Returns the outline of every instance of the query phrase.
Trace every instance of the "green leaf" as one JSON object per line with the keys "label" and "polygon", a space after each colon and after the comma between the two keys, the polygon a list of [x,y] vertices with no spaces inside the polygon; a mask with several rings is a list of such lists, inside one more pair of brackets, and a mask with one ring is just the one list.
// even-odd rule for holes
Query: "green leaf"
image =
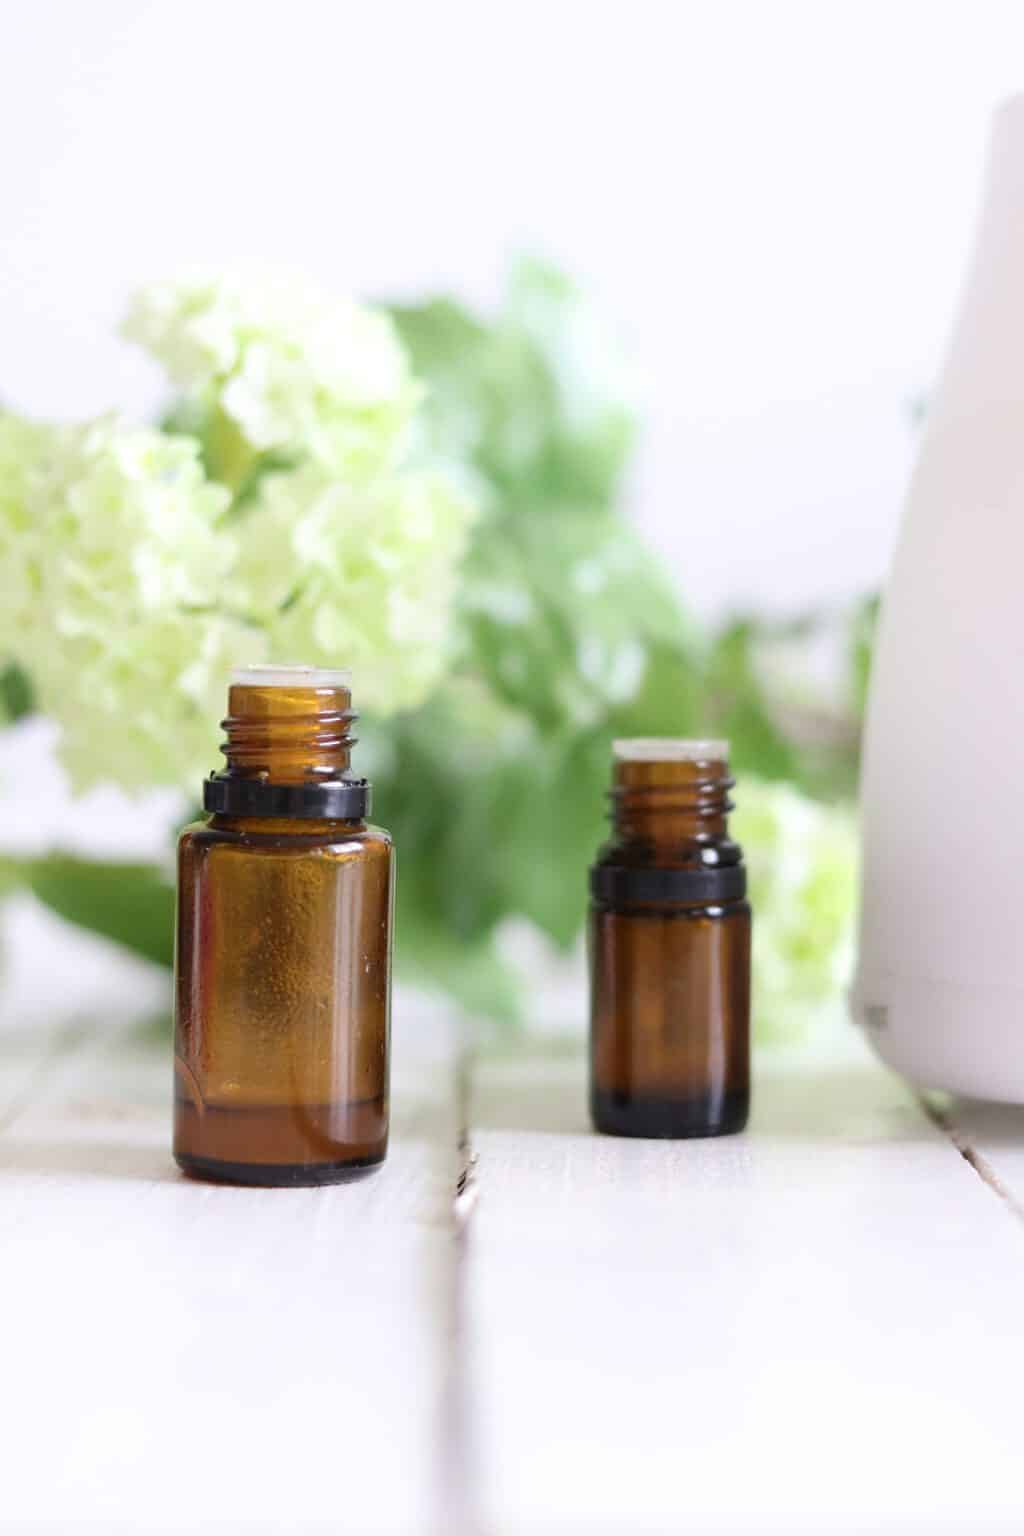
{"label": "green leaf", "polygon": [[25,884],[25,860],[0,855],[0,901]]}
{"label": "green leaf", "polygon": [[66,920],[113,941],[139,955],[164,966],[173,965],[174,888],[159,868],[148,864],[105,862],[58,853],[20,862],[26,882],[37,898]]}
{"label": "green leaf", "polygon": [[443,925],[431,923],[422,912],[402,899],[402,882],[400,877],[396,935],[396,967],[398,974],[429,990],[437,990],[453,999],[464,1012],[474,1019],[489,1019],[506,1026],[516,1025],[522,1015],[522,990],[520,981],[503,961],[490,940],[470,944],[456,940]]}
{"label": "green leaf", "polygon": [[560,272],[538,261],[522,259],[512,269],[503,307],[489,324],[449,299],[390,310],[417,372],[428,384],[425,418],[431,451],[472,466],[498,497],[518,500],[521,514],[542,516],[542,503],[552,500],[602,507],[616,498],[635,436],[636,418],[626,371],[576,286]]}
{"label": "green leaf", "polygon": [[870,678],[870,671],[877,631],[880,608],[880,599],[878,595],[872,595],[862,600],[855,608],[852,621],[849,646],[850,652],[850,682],[854,705],[858,718],[863,718]]}
{"label": "green leaf", "polygon": [[798,769],[797,754],[773,719],[767,707],[755,663],[757,628],[753,620],[743,619],[731,623],[714,638],[707,664],[707,712],[711,732],[730,740],[732,768],[737,772],[757,774],[766,779],[793,779]]}
{"label": "green leaf", "polygon": [[33,713],[35,707],[31,680],[25,671],[16,663],[12,662],[0,671],[0,712],[6,719],[8,723],[13,723]]}

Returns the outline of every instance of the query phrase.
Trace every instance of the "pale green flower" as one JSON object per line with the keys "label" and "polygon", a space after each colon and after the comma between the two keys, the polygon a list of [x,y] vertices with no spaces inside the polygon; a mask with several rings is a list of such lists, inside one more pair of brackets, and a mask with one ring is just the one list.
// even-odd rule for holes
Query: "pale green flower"
{"label": "pale green flower", "polygon": [[815,802],[788,785],[741,778],[736,790],[736,808],[729,827],[744,849],[753,909],[753,1011],[755,1032],[762,1038],[796,1036],[805,1031],[817,1010],[839,1001],[849,976],[857,901],[858,838],[853,810]]}
{"label": "pale green flower", "polygon": [[18,623],[4,636],[6,652],[30,674],[39,706],[62,726],[61,753],[79,788],[109,778],[137,788],[185,781],[216,762],[216,730],[229,666],[262,655],[263,636],[213,611],[236,556],[235,540],[217,524],[230,502],[229,492],[205,480],[195,442],[105,418],[85,425],[21,433],[20,477],[2,519],[9,534],[4,564],[21,582],[12,589]]}
{"label": "pale green flower", "polygon": [[105,648],[65,646],[42,672],[46,682],[39,702],[61,725],[60,755],[78,791],[99,782],[113,781],[136,793],[157,784],[177,784],[197,799],[203,778],[221,763],[219,722],[224,714],[228,681],[232,668],[265,658],[264,638],[255,630],[216,615],[167,614],[135,634],[126,626]]}
{"label": "pale green flower", "polygon": [[421,703],[442,676],[447,661],[458,569],[475,509],[446,474],[407,470],[358,487],[340,480],[312,462],[296,470],[266,476],[242,526],[242,547],[232,596],[237,606],[265,626],[272,655],[315,663],[351,665],[362,696],[380,716]]}
{"label": "pale green flower", "polygon": [[256,455],[269,451],[298,459],[312,458],[349,478],[373,474],[401,456],[409,424],[420,398],[404,349],[388,316],[368,308],[321,293],[309,284],[268,281],[258,285],[223,280],[156,284],[139,292],[123,326],[124,334],[144,346],[166,369],[172,381],[205,410],[223,412]]}
{"label": "pale green flower", "polygon": [[35,527],[28,503],[31,488],[43,472],[55,437],[55,428],[9,413],[0,413],[0,590],[4,594],[0,606],[0,661],[9,656],[15,639],[31,619],[38,590],[38,570],[40,554],[39,530]]}
{"label": "pale green flower", "polygon": [[139,296],[126,328],[159,358],[188,397],[175,408],[175,433],[133,428],[112,418],[77,426],[40,427],[15,417],[0,418],[0,565],[7,601],[0,627],[0,665],[13,659],[29,674],[37,703],[62,726],[61,753],[79,788],[107,778],[141,789],[155,783],[191,784],[217,763],[217,726],[232,665],[267,658],[350,665],[356,669],[360,695],[378,716],[422,703],[447,665],[457,574],[473,509],[452,480],[432,471],[402,468],[407,425],[420,394],[389,318],[302,288],[248,289],[225,283],[159,286]]}

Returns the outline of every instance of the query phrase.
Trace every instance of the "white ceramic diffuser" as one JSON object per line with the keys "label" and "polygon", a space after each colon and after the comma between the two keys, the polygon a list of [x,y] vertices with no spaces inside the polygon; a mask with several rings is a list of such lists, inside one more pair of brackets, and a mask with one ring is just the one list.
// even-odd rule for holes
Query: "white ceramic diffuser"
{"label": "white ceramic diffuser", "polygon": [[884,605],[869,700],[862,793],[864,852],[859,963],[853,990],[853,1013],[884,1060],[917,1083],[982,1097],[1024,1102],[1024,95],[1005,103],[995,116],[985,198],[972,264],[939,390],[931,403]]}

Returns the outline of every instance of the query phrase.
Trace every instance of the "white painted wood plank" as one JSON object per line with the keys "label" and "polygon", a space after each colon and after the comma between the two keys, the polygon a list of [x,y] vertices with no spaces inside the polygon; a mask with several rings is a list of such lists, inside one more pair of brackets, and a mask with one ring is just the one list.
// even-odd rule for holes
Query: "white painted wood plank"
{"label": "white painted wood plank", "polygon": [[448,1492],[440,1484],[446,1321],[454,1251],[450,1202],[456,1174],[452,1042],[441,1020],[406,1014],[396,1030],[393,1143],[385,1169],[360,1183],[320,1190],[259,1191],[206,1186],[182,1179],[170,1159],[170,1052],[143,1048],[117,1023],[98,1027],[87,1044],[32,1080],[32,1091],[0,1136],[0,1359],[4,1375],[0,1527],[19,1531],[93,1529],[109,1532],[419,1532],[433,1529]]}
{"label": "white painted wood plank", "polygon": [[169,1004],[169,980],[165,973],[67,925],[26,896],[5,903],[0,931],[0,1127],[17,1114],[44,1084],[60,1061],[80,1051],[98,1030],[166,1012]]}
{"label": "white painted wood plank", "polygon": [[480,1188],[469,1237],[468,1314],[469,1366],[479,1405],[479,1479],[488,1531],[516,1533],[800,1532],[980,1532],[1019,1528],[1024,1520],[1018,1389],[1024,1370],[1024,1234],[907,1092],[849,1037],[841,1061],[770,1055],[760,1060],[753,1125],[745,1137],[690,1143],[633,1142],[591,1136],[585,1123],[583,1060],[486,1064],[478,1074],[472,1122]]}

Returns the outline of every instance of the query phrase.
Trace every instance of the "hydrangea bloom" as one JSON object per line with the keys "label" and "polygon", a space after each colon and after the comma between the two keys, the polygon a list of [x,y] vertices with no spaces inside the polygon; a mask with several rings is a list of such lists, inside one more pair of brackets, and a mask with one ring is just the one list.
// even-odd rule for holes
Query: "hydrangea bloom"
{"label": "hydrangea bloom", "polygon": [[138,787],[170,782],[190,784],[214,764],[227,675],[234,663],[268,657],[357,667],[361,695],[378,715],[420,704],[443,673],[458,569],[473,508],[440,472],[404,467],[408,424],[420,396],[399,337],[385,316],[299,288],[208,284],[162,285],[146,290],[133,306],[126,329],[160,359],[185,395],[173,415],[194,432],[137,429],[111,418],[73,427],[39,426],[14,417],[0,418],[0,568],[8,601],[0,627],[0,665],[13,658],[29,673],[39,705],[62,725],[62,754],[79,787],[110,778]]}
{"label": "hydrangea bloom", "polygon": [[39,476],[51,450],[55,432],[52,427],[24,419],[12,413],[0,413],[0,590],[4,595],[0,607],[0,662],[10,657],[14,645],[35,613],[40,553],[39,530],[34,527],[28,503],[30,488]]}
{"label": "hydrangea bloom", "polygon": [[78,787],[113,778],[135,788],[182,780],[213,765],[226,667],[263,654],[260,634],[212,611],[236,553],[233,539],[217,526],[231,496],[205,479],[195,442],[107,418],[81,426],[40,429],[6,417],[0,441],[16,446],[17,475],[8,480],[3,517],[11,610],[18,618],[5,635],[5,651],[29,673],[41,708],[62,726],[62,755]]}
{"label": "hydrangea bloom", "polygon": [[154,284],[138,293],[122,329],[165,367],[172,382],[200,407],[222,411],[255,453],[270,451],[298,458],[312,458],[344,476],[370,474],[396,461],[419,397],[404,349],[387,315],[321,294],[307,284],[296,285],[280,280],[259,285],[220,281]]}
{"label": "hydrangea bloom", "polygon": [[744,849],[754,913],[753,938],[754,1028],[761,1039],[801,1034],[815,1008],[837,999],[849,976],[856,905],[858,844],[854,814],[848,807],[833,807],[811,800],[789,785],[744,778],[739,782],[730,828]]}
{"label": "hydrangea bloom", "polygon": [[420,704],[442,675],[459,563],[473,510],[450,477],[429,471],[408,471],[357,485],[335,478],[319,464],[309,463],[296,470],[268,475],[261,482],[257,501],[246,514],[234,601],[266,628],[271,653],[329,665],[342,658],[355,669],[361,691],[379,715]]}

